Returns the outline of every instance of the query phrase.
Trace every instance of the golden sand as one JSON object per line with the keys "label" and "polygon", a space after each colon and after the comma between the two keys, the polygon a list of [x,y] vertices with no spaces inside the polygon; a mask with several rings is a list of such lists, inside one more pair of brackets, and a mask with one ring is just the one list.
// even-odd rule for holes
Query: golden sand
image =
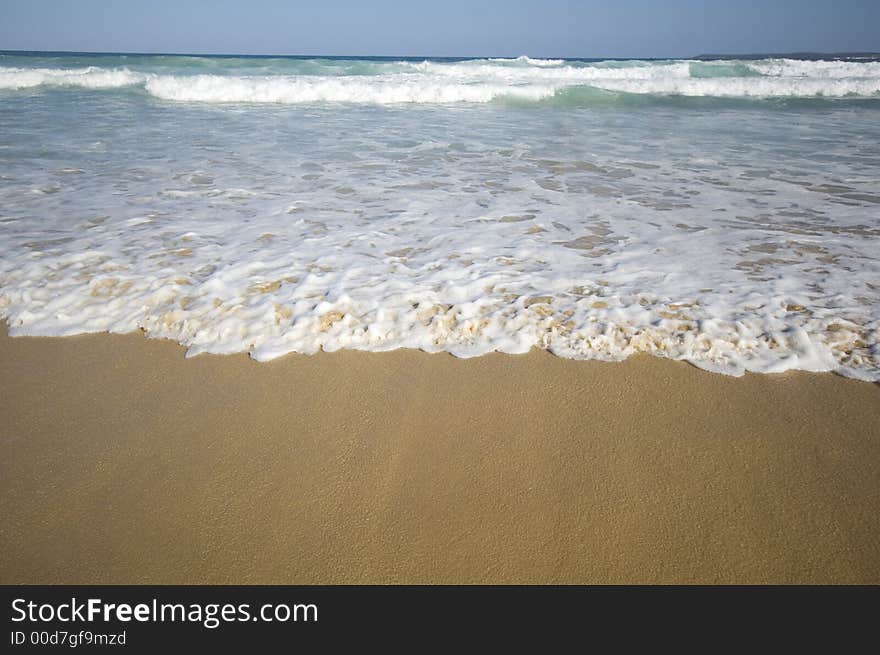
{"label": "golden sand", "polygon": [[751,375],[738,379],[703,372],[687,364],[640,356],[623,363],[576,362],[535,351],[525,356],[494,355],[468,360],[409,351],[291,356],[261,365],[242,355],[184,358],[182,347],[138,335],[11,339],[0,327],[0,485],[0,583],[880,583],[880,386],[824,374]]}

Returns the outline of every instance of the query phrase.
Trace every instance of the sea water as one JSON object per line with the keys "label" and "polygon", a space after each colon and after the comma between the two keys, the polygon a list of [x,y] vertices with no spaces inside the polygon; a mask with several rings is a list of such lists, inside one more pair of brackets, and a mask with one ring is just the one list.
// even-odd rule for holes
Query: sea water
{"label": "sea water", "polygon": [[0,55],[0,314],[14,336],[138,331],[183,343],[189,354],[247,352],[257,360],[322,350],[415,348],[465,357],[542,348],[566,358],[618,360],[640,352],[691,362],[704,369],[735,375],[789,370],[832,371],[863,380],[880,380],[880,61],[871,58],[623,61],[508,59],[395,59],[6,54]]}

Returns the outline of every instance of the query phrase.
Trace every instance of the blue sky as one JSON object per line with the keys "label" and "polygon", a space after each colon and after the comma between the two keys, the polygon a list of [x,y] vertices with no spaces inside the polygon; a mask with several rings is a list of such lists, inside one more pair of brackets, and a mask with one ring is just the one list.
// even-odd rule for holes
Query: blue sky
{"label": "blue sky", "polygon": [[343,0],[237,0],[0,0],[0,49],[269,54],[390,55],[497,55],[501,56],[668,57],[702,54],[808,51],[880,51],[880,0],[543,0],[448,0],[444,2]]}

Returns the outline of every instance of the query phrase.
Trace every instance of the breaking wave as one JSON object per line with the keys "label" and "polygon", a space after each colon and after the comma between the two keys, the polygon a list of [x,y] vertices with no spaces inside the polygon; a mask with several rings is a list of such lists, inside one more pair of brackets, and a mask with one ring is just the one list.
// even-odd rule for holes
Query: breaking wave
{"label": "breaking wave", "polygon": [[42,87],[74,87],[97,90],[136,87],[156,98],[168,101],[211,103],[266,103],[289,104],[321,103],[400,104],[486,103],[502,99],[536,103],[563,94],[588,102],[596,98],[595,94],[571,92],[586,88],[607,92],[657,96],[741,98],[880,98],[880,61],[804,61],[787,59],[704,61],[624,61],[586,62],[521,58],[513,59],[489,59],[458,61],[365,61],[359,67],[349,61],[309,60],[255,68],[261,74],[250,73],[246,67],[233,69],[235,74],[203,74],[195,68],[168,74],[166,70],[142,66],[143,70],[98,67],[68,68],[0,67],[0,90],[18,90]]}

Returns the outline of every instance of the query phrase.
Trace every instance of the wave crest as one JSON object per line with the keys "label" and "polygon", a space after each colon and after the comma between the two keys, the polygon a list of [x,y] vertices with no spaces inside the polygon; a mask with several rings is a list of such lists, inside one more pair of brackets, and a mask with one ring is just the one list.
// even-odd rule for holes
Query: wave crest
{"label": "wave crest", "polygon": [[[278,71],[262,64],[257,74],[181,71],[158,69],[135,71],[125,68],[42,68],[0,67],[0,90],[16,90],[43,87],[75,87],[100,90],[139,87],[156,98],[171,101],[218,103],[327,103],[386,104],[488,103],[501,98],[527,102],[541,101],[554,96],[586,88],[616,93],[664,96],[697,96],[735,98],[877,97],[880,93],[880,62],[769,60],[751,61],[615,61],[593,62],[533,59],[524,56],[516,59],[484,59],[453,62],[439,61],[366,62],[371,66],[353,75],[351,61],[288,61]],[[588,102],[591,94],[577,94]]]}
{"label": "wave crest", "polygon": [[127,69],[108,69],[96,67],[89,67],[80,69],[14,68],[0,68],[0,89],[14,90],[44,86],[71,86],[95,89],[103,89],[124,87],[143,83],[145,75],[131,72]]}

